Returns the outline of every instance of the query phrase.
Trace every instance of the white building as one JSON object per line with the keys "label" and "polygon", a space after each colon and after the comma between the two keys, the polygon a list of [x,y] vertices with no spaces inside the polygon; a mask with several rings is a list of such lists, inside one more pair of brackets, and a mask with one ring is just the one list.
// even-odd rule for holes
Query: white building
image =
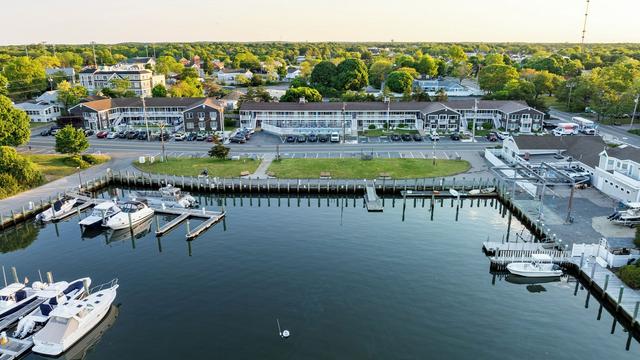
{"label": "white building", "polygon": [[287,68],[287,74],[285,78],[285,81],[291,81],[301,76],[301,72],[300,68],[296,67],[291,67]]}
{"label": "white building", "polygon": [[478,89],[474,89],[461,84],[457,80],[445,79],[418,79],[414,81],[414,88],[420,88],[431,96],[435,96],[442,89],[449,97],[464,96],[479,96],[484,94],[484,92]]}
{"label": "white building", "polygon": [[86,88],[90,92],[94,93],[104,88],[112,87],[112,80],[119,79],[126,79],[130,81],[130,86],[129,90],[133,91],[137,96],[151,96],[151,89],[158,84],[164,84],[164,75],[153,75],[152,71],[145,68],[139,65],[118,65],[110,67],[102,67],[96,70],[95,68],[84,68],[79,74],[80,84]]}
{"label": "white building", "polygon": [[235,85],[239,76],[243,76],[248,79],[252,79],[253,75],[252,71],[247,70],[231,69],[223,69],[217,73],[217,78],[220,83]]}
{"label": "white building", "polygon": [[41,101],[31,101],[20,103],[15,105],[15,107],[22,110],[26,112],[32,122],[51,122],[56,121],[61,114],[61,108],[57,104]]}
{"label": "white building", "polygon": [[603,150],[599,155],[599,162],[596,171],[595,180],[594,184],[598,189],[609,196],[624,202],[640,202],[640,149],[630,146],[622,146]]}

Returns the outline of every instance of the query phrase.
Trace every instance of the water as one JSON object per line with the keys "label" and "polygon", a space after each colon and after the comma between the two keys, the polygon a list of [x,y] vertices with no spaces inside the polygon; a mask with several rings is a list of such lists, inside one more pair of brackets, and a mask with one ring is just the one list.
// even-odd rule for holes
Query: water
{"label": "water", "polygon": [[[597,321],[598,304],[592,297],[589,308],[585,308],[586,290],[579,289],[574,297],[575,279],[536,285],[512,283],[501,277],[492,279],[487,258],[481,253],[481,243],[487,239],[500,240],[507,230],[507,220],[490,201],[472,204],[465,201],[457,216],[449,200],[436,204],[432,222],[428,202],[408,200],[403,222],[402,199],[386,200],[384,213],[367,213],[360,199],[306,199],[226,199],[227,218],[193,242],[184,241],[185,224],[158,240],[152,232],[137,234],[133,240],[126,234],[117,240],[101,234],[82,240],[76,217],[38,229],[32,225],[0,233],[0,264],[17,266],[20,276],[28,275],[33,280],[38,269],[54,272],[55,279],[71,279],[91,275],[95,284],[119,277],[118,311],[101,337],[99,333],[85,357],[89,359],[160,359],[195,358],[246,359],[319,359],[518,358],[589,359],[593,358],[638,359],[640,346],[633,340],[629,351],[625,350],[627,335],[619,324],[611,336],[612,316],[604,309],[601,320]],[[278,336],[276,319],[293,334],[285,341]],[[511,239],[523,226],[513,218]]]}

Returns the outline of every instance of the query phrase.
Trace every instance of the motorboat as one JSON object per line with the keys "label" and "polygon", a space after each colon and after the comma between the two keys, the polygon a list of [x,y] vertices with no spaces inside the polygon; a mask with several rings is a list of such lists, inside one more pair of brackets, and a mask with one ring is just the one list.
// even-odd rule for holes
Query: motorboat
{"label": "motorboat", "polygon": [[[62,292],[70,285],[66,282],[46,283],[36,281],[29,287],[22,283],[16,282],[8,285],[0,290],[0,320],[4,321],[6,327],[12,323],[6,323],[11,317],[29,306],[32,306],[38,303],[42,303],[48,300],[60,292]],[[15,321],[19,320],[17,317]]]}
{"label": "motorboat", "polygon": [[83,219],[78,223],[83,229],[100,226],[106,223],[110,219],[117,214],[121,212],[121,210],[115,202],[111,201],[106,201],[96,205],[93,210],[91,214]]}
{"label": "motorboat", "polygon": [[51,311],[49,320],[45,326],[33,336],[33,352],[40,354],[52,356],[60,355],[80,340],[99,324],[109,311],[114,300],[115,300],[118,286],[116,278],[109,283],[104,284],[100,286],[83,299],[70,300],[56,307]]}
{"label": "motorboat", "polygon": [[75,344],[68,349],[58,360],[84,360],[93,347],[100,341],[104,333],[108,331],[115,323],[119,314],[119,307],[116,305],[112,305],[104,319],[93,329],[85,336]]}
{"label": "motorboat", "polygon": [[626,204],[627,208],[622,210],[618,210],[607,217],[612,222],[624,225],[629,225],[640,224],[640,203],[636,202],[631,202]]}
{"label": "motorboat", "polygon": [[133,227],[143,222],[153,216],[154,210],[148,207],[147,204],[141,201],[128,201],[120,206],[121,211],[113,216],[108,220],[106,221],[105,226],[115,230]]}
{"label": "motorboat", "polygon": [[156,191],[132,191],[129,196],[133,200],[139,200],[143,199],[147,201],[147,203],[151,205],[162,206],[173,208],[189,208],[198,206],[196,199],[188,193],[183,191],[178,187],[169,184],[169,185],[160,188]]}
{"label": "motorboat", "polygon": [[44,288],[38,293],[38,297],[46,299],[33,311],[20,319],[14,332],[14,336],[19,339],[23,339],[42,328],[48,321],[54,308],[60,304],[73,300],[79,299],[85,295],[85,290],[90,286],[91,278],[81,278],[70,283],[64,282],[58,282]]}
{"label": "motorboat", "polygon": [[546,254],[531,254],[532,261],[528,262],[515,262],[507,265],[507,270],[512,274],[527,277],[537,278],[552,277],[557,277],[563,275],[563,272],[559,265],[553,263],[551,257]]}
{"label": "motorboat", "polygon": [[130,239],[140,239],[150,233],[153,220],[152,218],[148,218],[148,219],[134,226],[130,230],[129,228],[117,230],[109,230],[110,234],[108,236],[107,243],[111,244],[120,241]]}
{"label": "motorboat", "polygon": [[50,208],[40,213],[36,217],[36,221],[48,222],[54,219],[64,215],[70,213],[77,202],[76,198],[66,196],[54,202]]}

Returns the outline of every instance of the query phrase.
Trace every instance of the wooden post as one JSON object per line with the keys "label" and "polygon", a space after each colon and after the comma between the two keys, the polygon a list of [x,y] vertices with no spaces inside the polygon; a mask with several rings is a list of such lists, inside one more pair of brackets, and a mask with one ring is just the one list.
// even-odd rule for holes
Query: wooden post
{"label": "wooden post", "polygon": [[624,286],[620,286],[619,292],[618,299],[616,307],[616,312],[618,312],[618,311],[621,306],[622,297],[623,297]]}
{"label": "wooden post", "polygon": [[130,213],[126,213],[128,214],[129,228],[131,231],[132,229],[132,224],[131,213],[129,212]]}
{"label": "wooden post", "polygon": [[191,232],[190,231],[190,225],[189,218],[187,218],[186,221],[186,226],[187,234],[188,236]]}
{"label": "wooden post", "polygon": [[634,313],[632,321],[632,326],[634,325],[637,320],[637,316],[640,306],[640,301],[636,301],[634,312]]}
{"label": "wooden post", "polygon": [[603,290],[604,294],[602,294],[606,296],[606,293],[609,281],[609,276],[611,275],[607,274],[605,276],[605,281]]}
{"label": "wooden post", "polygon": [[594,280],[594,276],[596,267],[597,263],[596,265],[595,259],[594,262],[592,266],[590,278],[590,283],[593,284]]}

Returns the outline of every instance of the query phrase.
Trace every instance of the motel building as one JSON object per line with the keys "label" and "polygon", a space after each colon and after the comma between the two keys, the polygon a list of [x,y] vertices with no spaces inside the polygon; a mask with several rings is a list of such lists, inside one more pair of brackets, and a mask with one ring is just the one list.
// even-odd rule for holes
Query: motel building
{"label": "motel building", "polygon": [[254,129],[260,128],[264,131],[278,135],[340,132],[354,137],[360,131],[368,129],[372,124],[376,128],[384,128],[386,123],[389,128],[402,127],[428,133],[434,132],[443,133],[456,132],[466,128],[475,118],[477,126],[481,127],[483,123],[490,122],[494,128],[504,128],[511,132],[530,133],[542,130],[543,113],[523,103],[515,101],[456,100],[445,102],[324,102],[309,103],[301,99],[299,103],[286,102],[243,102],[240,112],[240,126]]}

